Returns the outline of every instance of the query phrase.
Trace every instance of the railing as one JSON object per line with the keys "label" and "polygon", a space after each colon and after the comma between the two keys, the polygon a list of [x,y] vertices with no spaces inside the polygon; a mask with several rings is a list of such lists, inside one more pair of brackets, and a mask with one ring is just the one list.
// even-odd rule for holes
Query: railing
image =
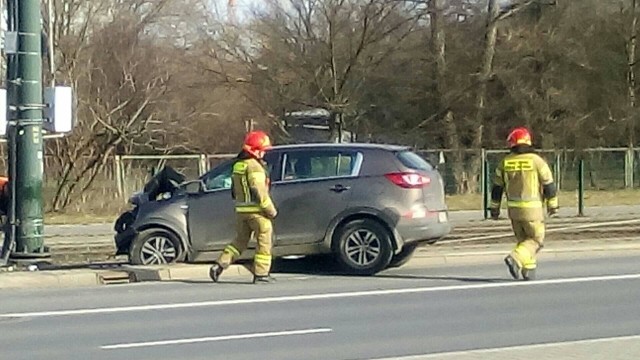
{"label": "railing", "polygon": [[[618,148],[595,148],[578,151],[572,149],[556,150],[542,150],[538,153],[548,161],[553,171],[558,188],[562,191],[573,191],[578,189],[578,174],[580,160],[584,160],[585,190],[614,190],[640,187],[640,149]],[[200,176],[226,159],[234,158],[235,154],[196,154],[192,155],[119,155],[114,157],[114,173],[119,174],[114,185],[120,195],[124,196],[140,188],[144,183],[152,170],[166,164],[185,174],[189,178]],[[445,149],[417,151],[437,165],[445,180],[447,193],[452,194],[482,192],[485,176],[483,172],[485,160],[489,164],[488,171],[493,171],[502,157],[509,152],[505,150],[479,149],[475,150],[468,149],[457,151]]]}
{"label": "railing", "polygon": [[[236,154],[152,155],[127,154],[110,157],[104,167],[93,180],[90,187],[80,195],[73,195],[73,209],[80,211],[106,211],[122,204],[132,193],[140,190],[148,179],[152,171],[164,165],[170,165],[190,179],[196,178],[227,159],[233,158]],[[566,192],[576,191],[579,185],[578,181],[579,165],[582,159],[584,166],[584,189],[587,191],[631,189],[640,187],[640,148],[599,148],[578,151],[573,149],[557,150],[543,150],[539,153],[550,163],[560,190]],[[491,180],[490,176],[501,158],[506,154],[506,150],[478,149],[468,149],[457,151],[446,149],[417,151],[437,165],[443,176],[447,194],[451,195],[471,193],[481,197],[483,190]],[[45,197],[49,202],[58,191],[57,187],[60,179],[61,165],[53,156],[45,156],[45,176],[44,191]],[[0,160],[0,169],[5,165],[4,156]],[[478,204],[476,208],[481,208],[482,202],[478,199]]]}
{"label": "railing", "polygon": [[[618,148],[595,148],[577,151],[572,149],[556,150],[542,150],[538,152],[551,165],[558,188],[563,191],[570,191],[577,190],[578,184],[578,171],[580,160],[584,160],[585,172],[585,190],[613,190],[634,188],[640,186],[640,149]],[[496,150],[481,149],[477,150],[424,150],[419,152],[433,162],[444,159],[444,163],[439,164],[439,168],[445,179],[448,194],[454,194],[462,192],[481,192],[483,188],[483,182],[486,177],[483,171],[483,163],[488,162],[488,171],[493,171],[502,157],[507,154],[508,150]],[[461,182],[466,182],[469,186],[464,186]]]}

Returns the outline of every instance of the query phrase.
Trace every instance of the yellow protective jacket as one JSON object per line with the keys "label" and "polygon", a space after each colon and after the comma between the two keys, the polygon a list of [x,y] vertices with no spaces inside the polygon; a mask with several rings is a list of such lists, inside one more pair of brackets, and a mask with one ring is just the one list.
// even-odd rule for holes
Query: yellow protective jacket
{"label": "yellow protective jacket", "polygon": [[259,160],[241,154],[234,164],[232,178],[232,196],[235,201],[235,205],[236,213],[251,214],[261,214],[271,218],[276,215],[276,210],[269,193],[269,181],[266,168]]}
{"label": "yellow protective jacket", "polygon": [[491,197],[491,207],[499,209],[503,193],[506,194],[509,217],[514,220],[533,221],[544,221],[544,202],[550,208],[558,208],[557,192],[550,167],[544,159],[527,148],[520,148],[505,157],[496,168]]}

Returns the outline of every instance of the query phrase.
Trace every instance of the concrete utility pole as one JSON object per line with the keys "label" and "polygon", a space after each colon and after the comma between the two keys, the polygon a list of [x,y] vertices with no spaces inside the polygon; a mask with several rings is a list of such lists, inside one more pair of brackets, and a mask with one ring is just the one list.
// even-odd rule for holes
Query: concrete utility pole
{"label": "concrete utility pole", "polygon": [[42,195],[43,173],[43,143],[42,138],[43,116],[42,61],[41,35],[42,31],[40,0],[8,0],[8,31],[17,34],[13,51],[7,50],[8,59],[7,76],[7,110],[9,157],[9,174],[11,194],[11,203],[9,211],[9,224],[6,235],[14,247],[11,257],[17,260],[28,260],[49,257],[48,251],[44,246],[43,200]]}

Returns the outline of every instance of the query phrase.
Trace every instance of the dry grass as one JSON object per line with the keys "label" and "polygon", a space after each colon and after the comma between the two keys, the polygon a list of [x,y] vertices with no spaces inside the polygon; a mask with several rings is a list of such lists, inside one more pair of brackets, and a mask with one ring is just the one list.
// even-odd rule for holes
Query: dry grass
{"label": "dry grass", "polygon": [[[616,205],[640,205],[640,188],[633,190],[594,191],[590,190],[585,191],[585,207],[609,206]],[[454,211],[459,210],[482,210],[482,194],[470,194],[468,195],[455,195],[447,196],[447,202],[450,210]],[[578,207],[578,192],[560,192],[559,197],[560,207]],[[503,207],[505,206],[503,201]]]}
{"label": "dry grass", "polygon": [[101,214],[73,213],[69,212],[71,213],[50,213],[45,215],[45,225],[61,225],[65,224],[72,225],[86,224],[103,223],[114,223],[119,213]]}
{"label": "dry grass", "polygon": [[[45,216],[45,224],[75,224],[98,223],[113,223],[122,210],[128,207],[123,200],[111,198],[112,199],[106,199],[98,203],[90,201],[64,213],[50,213]],[[585,191],[585,207],[619,205],[640,205],[640,189],[635,190],[599,191]],[[447,203],[451,211],[462,210],[482,210],[482,198],[481,194],[471,194],[469,195],[457,195],[447,196]],[[577,192],[562,192],[558,195],[561,207],[577,207]]]}

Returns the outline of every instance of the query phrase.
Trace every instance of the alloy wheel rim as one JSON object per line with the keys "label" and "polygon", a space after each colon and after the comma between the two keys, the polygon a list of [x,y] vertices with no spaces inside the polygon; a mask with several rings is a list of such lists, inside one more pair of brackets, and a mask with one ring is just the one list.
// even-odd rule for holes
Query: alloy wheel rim
{"label": "alloy wheel rim", "polygon": [[153,236],[146,241],[143,246],[141,252],[141,257],[142,263],[146,265],[161,264],[166,264],[172,262],[176,259],[177,250],[172,241],[168,238],[164,236]]}
{"label": "alloy wheel rim", "polygon": [[379,258],[381,250],[381,242],[375,233],[366,229],[359,229],[350,234],[347,239],[345,249],[346,255],[351,261],[359,266],[367,266],[375,262]]}

